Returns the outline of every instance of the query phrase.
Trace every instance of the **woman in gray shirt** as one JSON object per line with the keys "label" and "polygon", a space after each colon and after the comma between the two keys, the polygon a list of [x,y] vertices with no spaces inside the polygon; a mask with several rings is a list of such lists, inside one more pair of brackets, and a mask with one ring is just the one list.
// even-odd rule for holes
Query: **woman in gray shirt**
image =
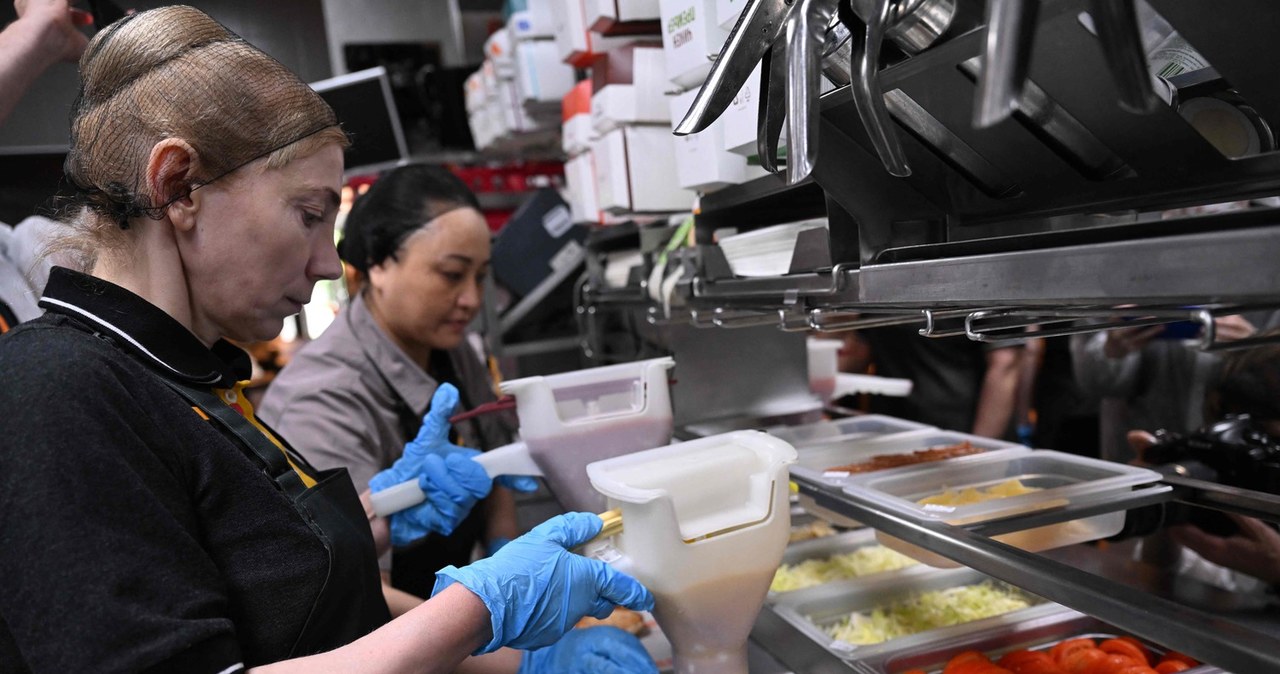
{"label": "woman in gray shirt", "polygon": [[[453,383],[460,392],[460,411],[495,399],[488,369],[466,340],[466,329],[481,307],[483,281],[489,267],[490,233],[473,194],[453,175],[441,167],[414,165],[397,169],[382,177],[357,201],[347,219],[340,255],[361,274],[361,290],[321,336],[300,350],[269,387],[258,411],[260,416],[291,441],[296,449],[319,468],[346,467],[359,490],[401,456],[406,443],[414,438],[439,383]],[[517,534],[513,499],[509,490],[497,486],[448,536],[437,533],[382,560],[384,579],[401,592],[387,592],[394,613],[417,603],[416,597],[429,597],[438,568],[469,563],[475,543],[483,543],[490,554]],[[456,444],[476,449],[490,449],[513,441],[514,419],[503,415],[484,415],[455,425]]]}

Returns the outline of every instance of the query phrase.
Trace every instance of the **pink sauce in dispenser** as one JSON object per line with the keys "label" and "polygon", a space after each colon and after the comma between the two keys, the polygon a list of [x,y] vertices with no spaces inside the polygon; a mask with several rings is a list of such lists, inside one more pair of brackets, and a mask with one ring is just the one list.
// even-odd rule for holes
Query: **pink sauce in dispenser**
{"label": "pink sauce in dispenser", "polygon": [[539,474],[544,476],[551,491],[567,510],[597,512],[605,510],[605,497],[591,487],[585,468],[590,463],[668,444],[672,435],[673,421],[668,384],[668,370],[675,365],[670,357],[589,369],[555,375],[506,381],[501,385],[502,393],[515,395],[521,442],[488,452],[478,458],[492,477],[503,474]]}
{"label": "pink sauce in dispenser", "polygon": [[655,596],[655,618],[672,644],[676,674],[747,674],[747,641],[787,544],[790,527],[788,468],[796,459],[796,451],[786,442],[756,431],[738,431],[635,453],[591,464],[587,469],[594,487],[609,497],[608,505],[621,511],[622,530],[605,545],[612,549],[612,563],[642,582]]}

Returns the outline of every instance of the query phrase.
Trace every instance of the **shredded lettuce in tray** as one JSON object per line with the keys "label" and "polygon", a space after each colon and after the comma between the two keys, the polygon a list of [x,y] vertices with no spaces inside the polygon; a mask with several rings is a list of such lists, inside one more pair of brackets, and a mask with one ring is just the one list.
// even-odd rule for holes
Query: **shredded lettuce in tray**
{"label": "shredded lettuce in tray", "polygon": [[776,571],[770,590],[776,592],[786,592],[819,585],[838,580],[853,578],[894,570],[917,564],[917,561],[880,545],[868,545],[849,552],[828,557],[805,560],[793,565],[784,564]]}
{"label": "shredded lettuce in tray", "polygon": [[922,593],[888,606],[878,607],[866,613],[853,613],[827,628],[828,635],[851,644],[868,645],[941,627],[959,624],[1006,613],[1027,607],[1036,602],[1015,590],[1003,588],[988,581],[981,583]]}

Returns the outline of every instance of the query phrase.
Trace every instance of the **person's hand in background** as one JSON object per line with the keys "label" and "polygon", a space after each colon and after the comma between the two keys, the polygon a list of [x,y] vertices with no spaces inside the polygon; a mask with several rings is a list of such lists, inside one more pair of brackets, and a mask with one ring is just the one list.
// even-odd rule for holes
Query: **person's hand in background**
{"label": "person's hand in background", "polygon": [[89,39],[80,31],[79,26],[91,25],[94,19],[89,13],[70,7],[68,0],[15,0],[14,6],[19,19],[14,25],[24,22],[24,29],[33,31],[41,40],[43,49],[56,61],[77,62],[86,47]]}
{"label": "person's hand in background", "polygon": [[49,67],[60,61],[77,61],[87,45],[87,38],[76,26],[92,22],[92,18],[82,11],[70,9],[67,0],[14,0],[18,19],[0,31],[0,125],[8,117],[24,94]]}
{"label": "person's hand in background", "polygon": [[1238,526],[1238,532],[1229,536],[1219,536],[1208,533],[1194,525],[1188,524],[1177,525],[1169,528],[1169,533],[1174,541],[1192,550],[1208,561],[1254,577],[1270,584],[1280,583],[1280,534],[1261,520],[1230,513],[1225,514]]}
{"label": "person's hand in background", "polygon": [[518,674],[659,674],[657,666],[638,639],[630,633],[613,626],[601,626],[583,629],[574,629],[549,647],[525,652]]}
{"label": "person's hand in background", "polygon": [[1246,338],[1254,335],[1257,331],[1256,327],[1242,316],[1238,315],[1229,315],[1231,316],[1218,317],[1214,319],[1215,336],[1218,341],[1232,341]]}
{"label": "person's hand in background", "polygon": [[1165,325],[1155,325],[1140,327],[1115,329],[1106,332],[1106,339],[1103,350],[1105,357],[1112,359],[1118,359],[1140,350],[1165,330]]}

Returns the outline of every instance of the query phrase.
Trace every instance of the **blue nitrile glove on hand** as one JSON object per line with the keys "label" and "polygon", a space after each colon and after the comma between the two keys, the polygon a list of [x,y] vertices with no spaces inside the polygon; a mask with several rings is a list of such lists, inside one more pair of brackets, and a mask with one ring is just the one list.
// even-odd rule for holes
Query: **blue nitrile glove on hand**
{"label": "blue nitrile glove on hand", "polygon": [[[472,459],[481,453],[477,450],[456,446],[449,442],[449,418],[457,406],[459,394],[453,385],[445,383],[437,387],[430,408],[416,437],[406,445],[402,456],[389,468],[375,475],[369,483],[372,493],[415,479],[427,498],[423,503],[394,514],[389,518],[392,546],[407,545],[431,533],[450,534],[469,513],[477,501],[489,494],[493,482],[482,467]],[[523,491],[532,491],[537,489],[537,481],[528,476],[514,476],[508,481],[505,475],[498,483]]]}
{"label": "blue nitrile glove on hand", "polygon": [[546,648],[525,652],[517,674],[658,674],[658,667],[636,637],[625,631],[609,625],[582,629],[573,629],[559,641]]}
{"label": "blue nitrile glove on hand", "polygon": [[456,582],[461,584],[480,598],[491,613],[492,641],[476,651],[477,656],[505,646],[520,649],[535,649],[555,643],[585,615],[603,619],[618,605],[637,610],[650,610],[653,606],[653,596],[636,580],[600,561],[576,555],[568,550],[590,541],[604,526],[599,516],[589,513],[569,513],[548,520],[505,546],[493,556],[461,568],[450,566],[438,571],[433,596]]}

